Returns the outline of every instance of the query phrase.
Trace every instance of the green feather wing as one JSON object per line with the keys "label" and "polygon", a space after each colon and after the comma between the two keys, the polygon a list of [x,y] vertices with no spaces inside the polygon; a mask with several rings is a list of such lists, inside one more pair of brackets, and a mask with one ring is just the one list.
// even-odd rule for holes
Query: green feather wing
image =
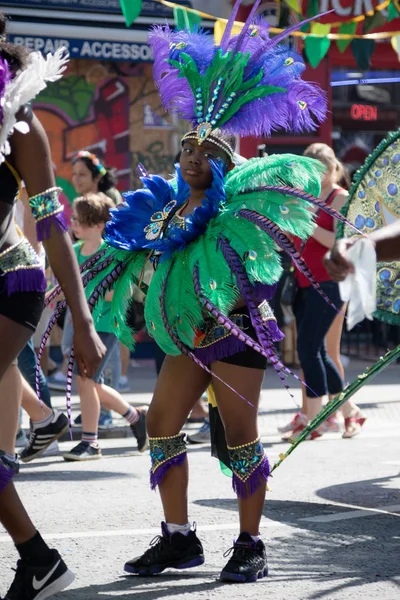
{"label": "green feather wing", "polygon": [[171,339],[164,325],[161,310],[161,293],[166,277],[169,272],[165,298],[165,304],[167,319],[174,332],[184,344],[193,348],[196,329],[202,328],[204,317],[194,289],[193,276],[188,260],[187,249],[176,254],[176,260],[172,258],[159,264],[149,287],[145,305],[145,315],[149,332],[156,340],[159,345],[167,354],[176,355],[181,353]]}
{"label": "green feather wing", "polygon": [[252,223],[240,218],[233,217],[230,211],[225,211],[218,219],[218,225],[222,234],[227,238],[230,244],[242,259],[251,283],[260,282],[266,284],[272,284],[277,282],[282,274],[281,259],[275,243],[271,238]]}
{"label": "green feather wing", "polygon": [[240,296],[237,288],[235,284],[235,279],[226,263],[221,251],[217,248],[217,240],[222,231],[221,225],[218,218],[211,221],[205,233],[188,247],[188,259],[192,278],[195,265],[197,264],[199,268],[199,277],[202,290],[208,299],[217,306],[220,310],[226,314],[230,312],[237,302]]}
{"label": "green feather wing", "polygon": [[261,159],[252,159],[231,171],[226,177],[227,205],[227,210],[235,212],[244,207],[255,211],[268,218],[285,231],[304,239],[308,238],[314,230],[314,213],[310,211],[311,204],[305,200],[297,199],[274,192],[266,191],[258,191],[257,188],[270,185],[280,185],[300,189],[317,197],[320,193],[321,177],[324,172],[324,167],[320,162],[309,158],[288,154],[286,155],[275,155]]}
{"label": "green feather wing", "polygon": [[[119,276],[118,280],[113,282],[108,291],[115,290],[112,301],[111,316],[116,335],[125,344],[131,347],[133,343],[131,330],[126,324],[125,318],[129,300],[132,296],[135,290],[135,285],[139,280],[143,268],[146,260],[146,252],[134,252],[117,249],[110,246],[104,256],[100,259],[99,263],[108,258],[112,258],[112,262],[89,282],[85,289],[86,298],[89,299],[96,287],[115,269],[118,264],[122,263],[126,266],[124,272]],[[101,315],[101,310],[102,304],[100,301],[94,308],[92,314],[95,326]]]}
{"label": "green feather wing", "polygon": [[132,349],[134,348],[133,332],[126,320],[129,304],[132,298],[134,298],[139,301],[143,301],[144,293],[140,291],[137,284],[145,270],[147,256],[147,252],[130,252],[130,258],[123,272],[120,276],[114,287],[114,292],[112,300],[112,304],[111,315],[115,334],[123,344]]}

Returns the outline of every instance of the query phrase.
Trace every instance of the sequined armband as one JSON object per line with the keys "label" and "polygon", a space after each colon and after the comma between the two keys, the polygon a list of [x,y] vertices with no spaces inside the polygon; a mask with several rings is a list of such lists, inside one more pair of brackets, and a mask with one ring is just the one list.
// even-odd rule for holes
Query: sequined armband
{"label": "sequined armband", "polygon": [[59,195],[62,190],[58,187],[53,187],[30,198],[29,199],[29,204],[36,222],[37,233],[38,241],[42,241],[50,237],[52,223],[59,231],[67,231],[67,226],[63,215],[64,207],[58,200]]}

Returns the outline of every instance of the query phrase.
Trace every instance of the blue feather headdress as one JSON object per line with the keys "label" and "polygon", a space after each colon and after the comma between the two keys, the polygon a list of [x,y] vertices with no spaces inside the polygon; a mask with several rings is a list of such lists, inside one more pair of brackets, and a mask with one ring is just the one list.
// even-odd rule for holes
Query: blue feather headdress
{"label": "blue feather headdress", "polygon": [[195,138],[200,143],[207,139],[220,146],[231,156],[233,152],[225,140],[219,136],[218,132],[242,136],[268,136],[277,129],[299,132],[316,129],[326,114],[326,95],[317,85],[302,80],[301,75],[305,68],[304,62],[298,54],[278,43],[300,25],[298,25],[271,39],[267,23],[253,20],[261,0],[257,0],[239,35],[230,35],[242,0],[238,0],[229,19],[219,46],[215,46],[213,37],[205,32],[174,31],[167,27],[154,26],[149,38],[154,54],[154,78],[166,110],[176,113],[182,118],[189,121],[193,129],[183,139]]}

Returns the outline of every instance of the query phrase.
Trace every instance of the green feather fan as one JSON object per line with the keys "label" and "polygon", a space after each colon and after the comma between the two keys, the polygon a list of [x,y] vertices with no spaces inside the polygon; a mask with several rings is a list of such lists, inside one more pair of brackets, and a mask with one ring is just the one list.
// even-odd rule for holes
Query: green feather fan
{"label": "green feather fan", "polygon": [[123,272],[116,283],[114,289],[111,314],[115,333],[121,342],[133,350],[134,348],[133,331],[126,322],[126,318],[130,300],[137,297],[138,300],[143,300],[143,295],[137,285],[144,270],[147,258],[147,251],[130,253],[131,257]]}
{"label": "green feather fan", "polygon": [[252,223],[240,218],[234,218],[226,211],[218,220],[221,229],[221,233],[227,238],[230,244],[243,260],[248,275],[251,283],[259,282],[267,284],[272,284],[278,281],[282,273],[280,254],[274,241],[268,236],[260,231],[259,228]]}
{"label": "green feather fan", "polygon": [[168,321],[177,336],[189,347],[193,348],[196,329],[201,328],[204,321],[204,316],[194,290],[193,277],[186,254],[187,250],[183,250],[179,255],[179,260],[173,259],[160,263],[154,275],[146,297],[145,310],[145,316],[149,333],[155,337],[158,344],[167,354],[176,355],[181,354],[171,339],[164,326],[160,307],[161,297],[160,291],[164,284],[165,278],[169,272],[165,298],[165,304]]}
{"label": "green feather fan", "polygon": [[198,264],[200,282],[202,290],[208,299],[217,306],[220,310],[226,314],[230,312],[240,298],[238,290],[235,284],[235,279],[230,270],[224,258],[222,253],[217,247],[217,239],[223,230],[220,223],[220,217],[210,222],[210,223],[205,233],[189,246],[188,256],[191,274],[193,274],[195,265]]}

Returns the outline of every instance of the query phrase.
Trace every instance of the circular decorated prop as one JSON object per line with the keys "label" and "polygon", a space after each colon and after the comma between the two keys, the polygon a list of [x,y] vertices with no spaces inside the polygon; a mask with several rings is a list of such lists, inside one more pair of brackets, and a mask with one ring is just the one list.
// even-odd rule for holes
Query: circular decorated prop
{"label": "circular decorated prop", "polygon": [[[375,150],[367,159],[363,167],[356,173],[348,201],[342,212],[346,218],[364,233],[368,234],[394,222],[400,218],[400,129],[383,140]],[[382,262],[377,264],[377,310],[374,316],[383,321],[394,324],[400,324],[400,261],[386,263]],[[357,234],[347,225],[339,223],[338,229],[339,237],[351,237]]]}

